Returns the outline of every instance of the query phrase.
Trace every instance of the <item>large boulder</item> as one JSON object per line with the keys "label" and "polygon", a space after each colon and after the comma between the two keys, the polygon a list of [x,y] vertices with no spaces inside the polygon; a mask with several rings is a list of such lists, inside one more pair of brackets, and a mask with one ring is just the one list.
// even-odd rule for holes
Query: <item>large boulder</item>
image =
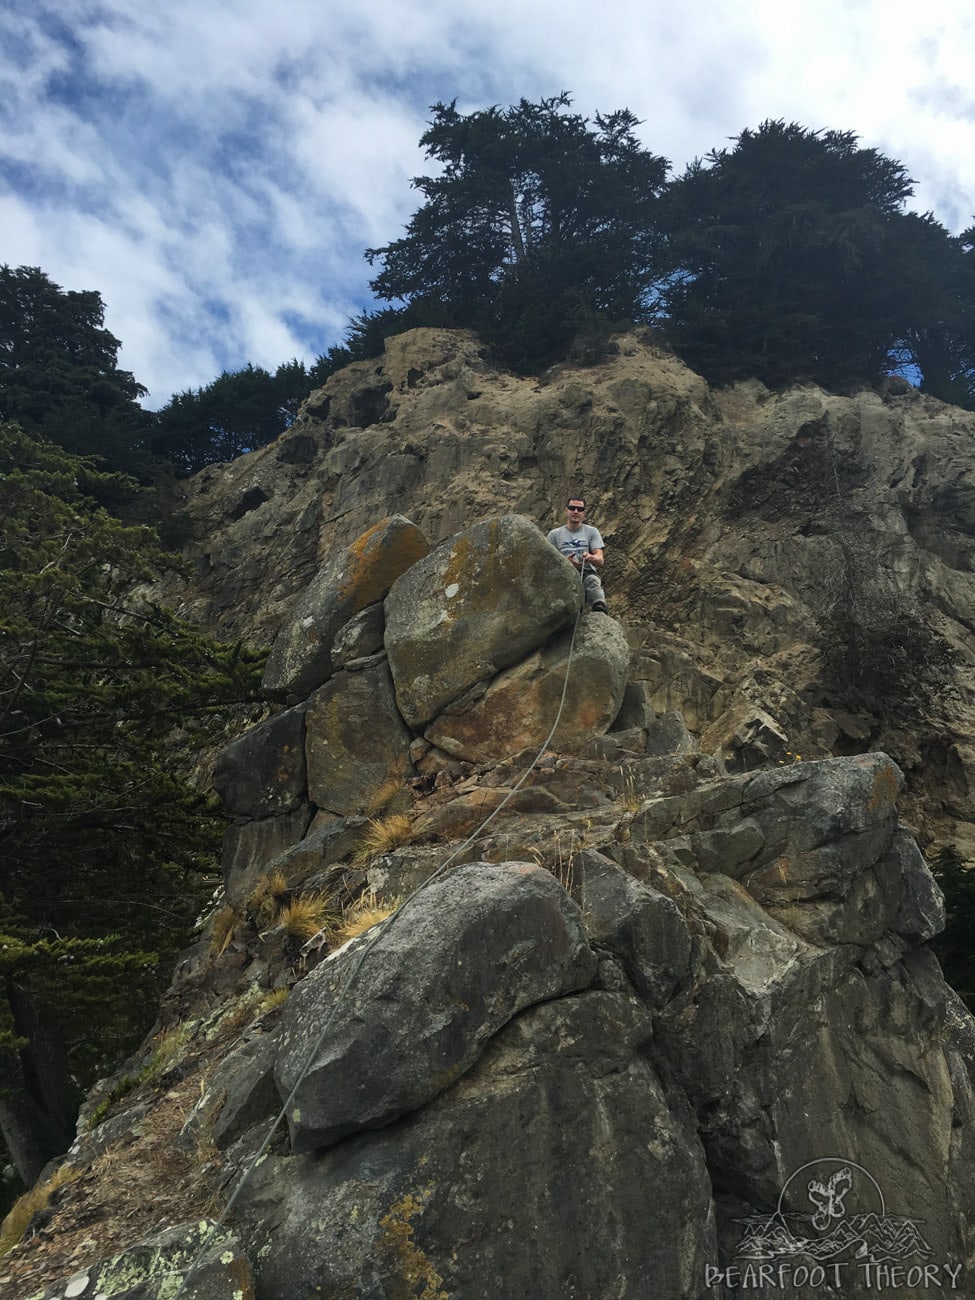
{"label": "large boulder", "polygon": [[595,614],[582,617],[574,631],[569,627],[548,644],[494,679],[481,697],[450,707],[425,729],[425,738],[449,754],[474,762],[491,762],[507,757],[527,748],[537,748],[545,741],[558,714],[565,686],[564,705],[553,745],[564,750],[607,731],[619,711],[627,680],[629,650],[622,628],[611,618]]}
{"label": "large boulder", "polygon": [[400,712],[410,726],[419,729],[467,691],[488,681],[535,649],[573,618],[581,603],[581,585],[574,569],[548,542],[531,521],[521,515],[508,515],[479,523],[441,544],[396,580],[386,600],[386,644]]}
{"label": "large boulder", "polygon": [[388,920],[362,967],[357,949],[345,949],[325,962],[295,988],[285,1008],[275,1077],[282,1097],[287,1099],[293,1150],[298,1153],[321,1149],[360,1129],[378,1127],[430,1101],[469,1069],[493,1034],[526,1007],[588,986],[597,963],[587,943],[579,909],[552,875],[537,865],[472,863],[435,882]]}
{"label": "large boulder", "polygon": [[943,913],[939,895],[915,847],[896,840],[895,801],[903,783],[902,773],[888,756],[873,754],[786,765],[705,785],[683,794],[648,800],[632,820],[629,830],[633,842],[666,842],[674,855],[701,873],[720,872],[738,880],[765,909],[799,935],[813,942],[870,943],[889,929],[916,938],[929,938],[943,926]]}
{"label": "large boulder", "polygon": [[306,709],[306,745],[309,796],[316,807],[340,814],[357,814],[367,809],[372,795],[382,786],[395,780],[404,784],[413,770],[408,752],[412,737],[397,711],[389,670],[384,655],[357,671],[341,671],[312,695]]}
{"label": "large boulder", "polygon": [[589,991],[529,1008],[498,1032],[471,1070],[431,1104],[376,1133],[359,1134],[315,1156],[263,1160],[236,1203],[258,1269],[260,1294],[268,1300],[292,1300],[297,1295],[463,1297],[467,1300],[495,1300],[499,1297],[613,1297],[617,1300],[705,1296],[704,1269],[716,1259],[715,1228],[707,1169],[689,1111],[672,1102],[647,1052],[650,1027],[646,1013],[633,998],[618,992]]}
{"label": "large boulder", "polygon": [[362,534],[353,544],[330,557],[316,575],[276,637],[265,667],[263,687],[268,697],[299,702],[327,680],[334,670],[332,650],[337,635],[362,609],[383,599],[397,577],[428,552],[429,545],[423,533],[404,516],[389,516]]}

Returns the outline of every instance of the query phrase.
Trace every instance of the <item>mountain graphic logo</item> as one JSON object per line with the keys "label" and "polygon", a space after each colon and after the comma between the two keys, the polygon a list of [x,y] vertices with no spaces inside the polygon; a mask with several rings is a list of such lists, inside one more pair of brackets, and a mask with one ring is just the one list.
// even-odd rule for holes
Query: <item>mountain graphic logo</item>
{"label": "mountain graphic logo", "polygon": [[795,1171],[782,1187],[776,1209],[771,1215],[757,1215],[738,1220],[745,1228],[734,1257],[739,1260],[768,1261],[799,1257],[814,1261],[903,1262],[912,1259],[929,1260],[934,1253],[920,1230],[921,1220],[888,1212],[883,1192],[873,1176],[857,1162],[837,1157],[827,1157],[807,1163]]}

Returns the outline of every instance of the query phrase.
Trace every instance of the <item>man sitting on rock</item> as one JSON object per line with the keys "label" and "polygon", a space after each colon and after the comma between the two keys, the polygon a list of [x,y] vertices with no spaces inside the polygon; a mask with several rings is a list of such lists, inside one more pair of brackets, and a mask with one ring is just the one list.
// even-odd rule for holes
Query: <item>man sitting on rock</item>
{"label": "man sitting on rock", "polygon": [[575,495],[569,497],[566,508],[566,524],[547,533],[548,540],[581,572],[587,604],[595,612],[608,613],[605,595],[596,570],[604,565],[603,540],[597,528],[584,522],[586,505],[582,497]]}

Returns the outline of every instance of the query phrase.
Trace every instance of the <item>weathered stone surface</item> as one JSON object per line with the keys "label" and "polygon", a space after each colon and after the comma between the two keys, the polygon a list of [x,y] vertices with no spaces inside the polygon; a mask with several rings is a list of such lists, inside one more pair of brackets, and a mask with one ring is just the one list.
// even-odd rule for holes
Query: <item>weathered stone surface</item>
{"label": "weathered stone surface", "polygon": [[[902,784],[902,774],[885,754],[869,755],[774,767],[753,776],[744,775],[704,785],[687,793],[649,801],[634,817],[629,830],[635,842],[673,841],[699,870],[721,872],[742,881],[752,896],[797,932],[814,941],[868,943],[893,925],[901,907],[909,907],[905,893],[921,888],[900,853],[888,854],[895,830],[895,801]],[[937,903],[932,899],[923,905],[928,912]]]}
{"label": "weathered stone surface", "polygon": [[383,649],[385,621],[383,604],[379,601],[363,610],[336,632],[331,654],[333,667],[337,670],[354,660],[372,655]]}
{"label": "weathered stone surface", "polygon": [[408,753],[412,737],[397,711],[391,676],[384,658],[357,672],[342,671],[313,694],[306,708],[306,747],[309,797],[320,808],[339,814],[363,813],[376,789],[388,782],[405,782],[413,770]]}
{"label": "weathered stone surface", "polygon": [[[466,1073],[380,1130],[352,1132],[321,1152],[270,1159],[256,1171],[247,1236],[264,1261],[268,1300],[303,1292],[383,1300],[394,1296],[627,1295],[703,1300],[702,1262],[732,1263],[748,1214],[772,1215],[786,1187],[785,1210],[810,1222],[807,1168],[828,1155],[864,1164],[881,1184],[889,1212],[917,1219],[933,1260],[966,1266],[975,1258],[975,1029],[922,944],[941,924],[941,901],[915,846],[893,817],[897,775],[881,756],[790,765],[798,753],[810,760],[890,742],[909,775],[902,812],[935,849],[948,842],[975,857],[975,705],[970,613],[975,605],[975,418],[916,394],[835,396],[807,387],[774,394],[754,383],[713,391],[678,363],[631,336],[598,368],[556,367],[540,381],[495,373],[471,336],[421,331],[391,339],[386,355],[335,377],[286,438],[188,484],[197,568],[182,613],[265,642],[320,565],[389,509],[404,510],[434,540],[509,509],[551,526],[567,491],[593,487],[592,518],[607,539],[607,592],[632,650],[628,677],[641,692],[610,734],[549,755],[485,840],[463,850],[487,860],[565,860],[583,840],[593,855],[573,880],[600,965],[588,989],[528,1007],[491,1035]],[[378,1013],[351,998],[370,1051],[356,1117],[389,1072],[383,1046],[410,1062],[412,1048],[387,1027],[407,1003],[451,1031],[452,951],[440,950],[426,984],[383,985]],[[515,763],[472,774],[424,740],[424,771],[434,778],[411,791],[445,835],[467,833],[518,774]],[[878,654],[910,666],[899,688],[870,703],[843,673],[842,630],[830,616],[853,591],[857,615],[893,612]],[[207,1001],[261,967],[238,936],[220,963],[202,956],[169,1005]],[[405,894],[438,867],[454,845],[385,854],[368,868],[371,886]],[[927,665],[916,649],[936,630],[958,655],[935,694],[923,697]],[[338,655],[365,673],[376,665],[354,615],[337,631]],[[483,706],[491,678],[476,678],[440,711],[453,718]],[[251,1128],[221,1158],[229,1179],[258,1144]],[[696,1193],[704,1148],[720,1242]],[[485,962],[484,987],[509,979],[509,967]],[[851,1269],[843,1300],[884,1291],[858,1287]],[[659,757],[701,746],[700,761]],[[152,1113],[138,1097],[120,1117]],[[605,868],[610,854],[639,882]]]}
{"label": "weathered stone surface", "polygon": [[268,862],[266,870],[281,870],[291,888],[304,882],[311,876],[349,856],[359,841],[364,818],[333,816],[331,820],[318,822],[330,816],[326,813],[317,816],[311,824],[305,837]]}
{"label": "weathered stone surface", "polygon": [[263,820],[231,823],[224,833],[221,857],[227,901],[233,906],[240,907],[249,897],[262,874],[267,871],[271,862],[287,849],[302,840],[314,813],[313,806],[306,804],[290,812]]}
{"label": "weathered stone surface", "polygon": [[638,882],[601,854],[585,849],[572,857],[573,888],[583,900],[583,911],[587,932],[594,943],[606,948],[618,957],[633,986],[651,1009],[658,1010],[669,1002],[679,987],[687,985],[693,977],[692,938],[686,921],[673,901],[657,891]]}
{"label": "weathered stone surface", "polygon": [[647,755],[658,756],[679,753],[694,753],[699,747],[697,741],[691,736],[684,719],[678,711],[670,710],[655,717],[648,727],[646,749]]}
{"label": "weathered stone surface", "polygon": [[208,1081],[206,1089],[184,1126],[184,1132],[194,1142],[202,1136],[219,1149],[227,1148],[250,1127],[265,1119],[270,1124],[281,1108],[273,1077],[274,1063],[277,1047],[274,1034],[258,1034],[236,1047],[225,1056]]}
{"label": "weathered stone surface", "polygon": [[644,681],[628,681],[625,686],[620,708],[612,726],[612,731],[622,731],[636,728],[646,732],[656,717],[649,701],[649,692]]}
{"label": "weathered stone surface", "polygon": [[704,1269],[717,1258],[710,1188],[702,1152],[686,1110],[673,1101],[640,1048],[650,1032],[646,1014],[630,998],[610,992],[587,992],[528,1009],[493,1038],[475,1066],[430,1105],[377,1133],[358,1135],[315,1157],[265,1161],[238,1202],[265,1300],[291,1300],[295,1295],[464,1297],[468,1300],[496,1300],[501,1295],[547,1300],[569,1296],[634,1300],[705,1296]]}
{"label": "weathered stone surface", "polygon": [[213,778],[213,785],[229,815],[256,819],[290,812],[307,801],[305,747],[304,706],[299,706],[283,712],[254,727],[224,749],[218,758]]}
{"label": "weathered stone surface", "polygon": [[[194,575],[174,592],[185,613],[226,634],[268,643],[321,564],[392,509],[408,515],[434,543],[502,509],[522,512],[545,530],[559,522],[566,492],[599,485],[589,516],[607,538],[607,587],[612,609],[630,632],[655,711],[679,710],[698,740],[716,724],[714,748],[727,740],[731,749],[749,710],[763,710],[770,729],[739,735],[741,763],[754,766],[759,746],[773,758],[830,756],[837,736],[863,738],[883,750],[887,730],[916,737],[925,752],[908,771],[915,821],[937,844],[954,843],[975,861],[975,700],[968,688],[975,656],[967,629],[975,599],[975,543],[971,530],[975,417],[913,391],[903,396],[866,390],[844,397],[807,385],[773,393],[756,382],[715,390],[644,335],[622,336],[600,365],[557,367],[540,382],[496,370],[476,337],[465,331],[415,330],[388,340],[385,356],[339,372],[277,443],[203,472],[184,485]],[[824,620],[849,581],[856,587],[860,609],[869,613],[872,593],[896,616],[891,633],[921,625],[943,633],[957,653],[944,686],[913,721],[912,671],[884,716],[839,683],[825,687],[822,656]],[[265,503],[241,516],[240,504],[259,495]]]}
{"label": "weathered stone surface", "polygon": [[540,650],[493,680],[483,695],[462,712],[451,709],[434,720],[425,730],[424,737],[440,748],[469,761],[480,762],[502,759],[528,748],[537,748],[545,741],[557,717],[564,686],[565,700],[553,746],[570,749],[573,745],[607,731],[618,712],[626,683],[629,654],[624,632],[615,621],[599,614],[580,618],[573,641],[573,629],[566,629]]}
{"label": "weathered stone surface", "polygon": [[[358,956],[347,950],[322,964],[294,990],[285,1008],[275,1077],[283,1099],[298,1085],[287,1115],[295,1153],[318,1150],[357,1130],[380,1126],[429,1101],[469,1069],[496,1030],[527,1006],[588,986],[596,961],[586,943],[579,910],[549,873],[534,865],[477,863],[459,868],[427,888],[397,922],[393,917],[340,1001],[338,997]],[[335,1016],[323,1041],[321,1028],[336,1006]]]}
{"label": "weathered stone surface", "polygon": [[351,545],[329,558],[313,579],[274,641],[265,670],[263,684],[265,692],[271,697],[301,701],[333,673],[332,649],[336,635],[364,608],[383,599],[396,578],[428,552],[428,543],[422,532],[404,516],[393,515],[370,528]]}
{"label": "weathered stone surface", "polygon": [[[886,1199],[886,1214],[913,1216],[934,1259],[965,1268],[973,1244],[966,1214],[959,1216],[956,1190],[971,1184],[952,1131],[955,1110],[970,1116],[970,1091],[955,1092],[940,1027],[945,995],[937,996],[926,952],[913,953],[890,970],[868,975],[857,966],[855,950],[839,948],[825,952],[803,946],[790,958],[786,934],[777,957],[760,953],[769,931],[758,922],[731,932],[729,959],[694,990],[678,998],[656,1021],[655,1052],[668,1062],[706,1121],[702,1134],[714,1183],[735,1193],[717,1206],[725,1259],[742,1239],[742,1212],[772,1214],[790,1177],[809,1163],[829,1157],[854,1162],[876,1180]],[[805,1194],[808,1176],[793,1184],[783,1208],[807,1216],[816,1207]],[[861,1296],[863,1275],[849,1274],[840,1295]]]}
{"label": "weathered stone surface", "polygon": [[205,1220],[166,1229],[116,1255],[86,1267],[52,1288],[36,1293],[32,1300],[129,1300],[171,1300],[189,1274],[189,1279],[181,1292],[181,1300],[254,1300],[253,1278],[250,1265],[233,1235]]}
{"label": "weathered stone surface", "polygon": [[574,617],[582,597],[577,573],[527,518],[511,514],[479,523],[441,544],[394,583],[386,602],[386,643],[400,712],[411,727],[419,728],[471,688],[487,681],[534,649]]}

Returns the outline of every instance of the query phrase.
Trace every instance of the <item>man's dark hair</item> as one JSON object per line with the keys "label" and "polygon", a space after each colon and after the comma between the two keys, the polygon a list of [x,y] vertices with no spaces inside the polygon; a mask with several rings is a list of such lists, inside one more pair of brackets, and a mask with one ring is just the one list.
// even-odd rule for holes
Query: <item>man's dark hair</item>
{"label": "man's dark hair", "polygon": [[579,494],[571,494],[567,499],[566,503],[567,507],[571,502],[576,501],[581,502],[584,508],[586,504],[585,498]]}

